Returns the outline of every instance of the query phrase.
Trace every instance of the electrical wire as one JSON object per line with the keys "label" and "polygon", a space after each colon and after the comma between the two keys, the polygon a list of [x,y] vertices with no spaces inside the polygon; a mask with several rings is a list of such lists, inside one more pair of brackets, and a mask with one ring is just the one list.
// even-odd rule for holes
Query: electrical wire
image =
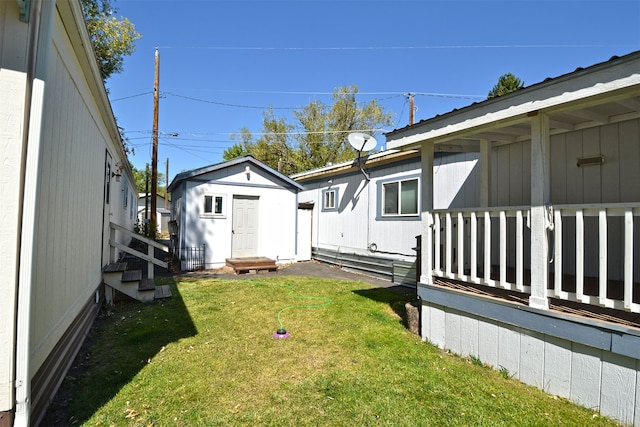
{"label": "electrical wire", "polygon": [[592,48],[613,47],[620,46],[627,47],[631,45],[590,44],[539,44],[527,45],[517,44],[513,45],[505,44],[499,44],[491,45],[438,45],[394,46],[373,46],[331,47],[267,47],[249,46],[245,47],[239,46],[158,46],[153,49],[175,49],[196,50],[261,51],[341,51],[404,50],[420,50],[471,49],[546,49],[577,48]]}
{"label": "electrical wire", "polygon": [[146,92],[134,95],[123,97],[115,99],[111,99],[110,102],[117,102],[123,100],[134,98],[147,95],[149,94],[153,94],[153,91],[150,91]]}
{"label": "electrical wire", "polygon": [[244,108],[259,109],[266,110],[264,109],[285,110],[295,110],[303,108],[301,107],[285,107],[263,106],[254,106],[237,104],[225,103],[214,101],[201,99],[193,97],[190,97],[169,92],[162,92],[166,95],[172,96],[193,101],[211,104],[229,107]]}

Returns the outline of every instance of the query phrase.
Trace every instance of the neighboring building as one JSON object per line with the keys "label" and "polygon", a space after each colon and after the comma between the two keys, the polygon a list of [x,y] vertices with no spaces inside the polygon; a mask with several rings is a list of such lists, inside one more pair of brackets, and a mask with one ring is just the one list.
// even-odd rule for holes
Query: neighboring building
{"label": "neighboring building", "polygon": [[55,394],[83,341],[104,298],[101,285],[103,268],[119,255],[109,244],[110,237],[123,244],[129,243],[119,234],[110,230],[110,221],[132,230],[137,196],[131,170],[97,65],[78,0],[32,1],[0,1],[0,156],[2,160],[0,171],[0,252],[4,266],[0,273],[0,425],[37,425]]}
{"label": "neighboring building", "polygon": [[[156,195],[156,231],[160,234],[169,234],[168,224],[170,220],[170,204],[162,195]],[[144,193],[139,195],[137,203],[137,220],[139,225],[151,220],[151,195]]]}
{"label": "neighboring building", "polygon": [[[294,175],[293,179],[306,187],[299,197],[300,202],[313,207],[311,233],[314,258],[403,284],[415,286],[417,239],[421,232],[421,196],[420,191],[422,179],[421,159],[418,151],[401,152],[397,150],[389,150],[369,155],[350,161]],[[434,178],[436,182],[436,205],[444,209],[477,203],[477,189],[468,187],[470,182],[478,182],[479,177],[476,166],[478,158],[477,153],[439,153],[434,170]],[[466,191],[461,191],[463,183],[467,183]]]}
{"label": "neighboring building", "polygon": [[176,221],[177,231],[175,243],[177,253],[183,261],[183,270],[187,251],[205,246],[204,269],[223,267],[230,258],[241,258],[264,257],[274,260],[279,264],[297,261],[297,242],[298,194],[302,189],[301,185],[250,156],[221,163],[181,173],[175,177],[168,188],[172,202],[172,220]]}
{"label": "neighboring building", "polygon": [[422,302],[422,338],[461,355],[478,357],[482,362],[507,371],[516,378],[628,424],[640,425],[640,262],[637,245],[640,241],[640,51],[497,97],[387,133],[387,148],[420,151],[423,171],[436,169],[438,151],[449,151],[452,146],[479,152],[479,184],[469,183],[477,195],[454,208],[442,209],[437,203],[438,185],[436,179],[422,179],[422,255],[418,294]]}

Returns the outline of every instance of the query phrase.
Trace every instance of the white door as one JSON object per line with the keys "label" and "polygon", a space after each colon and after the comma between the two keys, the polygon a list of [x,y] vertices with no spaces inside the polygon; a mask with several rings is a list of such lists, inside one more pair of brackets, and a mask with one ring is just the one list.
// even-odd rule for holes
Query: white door
{"label": "white door", "polygon": [[102,265],[103,267],[109,264],[113,258],[112,257],[112,251],[109,244],[110,234],[111,206],[111,175],[112,171],[111,169],[112,157],[107,151],[105,157],[105,165],[103,179],[104,186],[103,191],[103,220],[102,243]]}
{"label": "white door", "polygon": [[234,196],[233,199],[232,258],[236,258],[253,257],[258,256],[258,206],[259,198],[251,196]]}
{"label": "white door", "polygon": [[298,209],[298,218],[297,225],[298,223],[297,236],[297,254],[296,261],[307,261],[311,260],[312,252],[311,245],[312,247],[312,214],[313,210],[309,209]]}

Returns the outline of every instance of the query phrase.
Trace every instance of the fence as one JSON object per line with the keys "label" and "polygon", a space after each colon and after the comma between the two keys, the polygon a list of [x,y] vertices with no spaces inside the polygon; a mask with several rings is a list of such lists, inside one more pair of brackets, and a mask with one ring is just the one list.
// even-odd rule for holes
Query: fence
{"label": "fence", "polygon": [[181,271],[190,271],[205,270],[205,260],[206,246],[204,243],[201,247],[193,247],[181,248],[180,251]]}

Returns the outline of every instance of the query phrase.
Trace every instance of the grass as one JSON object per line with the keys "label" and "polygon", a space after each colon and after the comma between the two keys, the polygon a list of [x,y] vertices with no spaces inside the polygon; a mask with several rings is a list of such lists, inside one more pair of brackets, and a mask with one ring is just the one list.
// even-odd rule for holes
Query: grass
{"label": "grass", "polygon": [[[207,280],[171,282],[173,298],[152,304],[120,302],[100,320],[90,335],[90,347],[80,358],[60,390],[65,399],[63,424],[166,426],[222,425],[403,426],[434,425],[461,426],[552,426],[615,425],[612,421],[562,399],[555,398],[482,365],[477,358],[463,359],[442,351],[409,332],[403,325],[405,297],[358,282],[289,277],[258,277],[254,280],[231,281]],[[274,339],[278,313],[291,338]],[[291,306],[320,304],[329,300],[332,304],[319,307],[295,308]],[[298,300],[294,296],[316,296],[326,300]]]}

